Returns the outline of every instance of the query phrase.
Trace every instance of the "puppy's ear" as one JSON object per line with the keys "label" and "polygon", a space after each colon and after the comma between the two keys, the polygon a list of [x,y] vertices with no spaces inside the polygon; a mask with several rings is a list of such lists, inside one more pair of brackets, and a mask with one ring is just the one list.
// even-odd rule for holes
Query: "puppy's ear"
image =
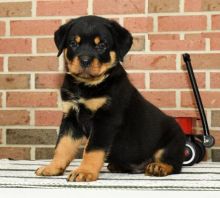
{"label": "puppy's ear", "polygon": [[62,53],[63,50],[66,46],[66,41],[68,33],[74,22],[74,20],[72,20],[67,23],[59,27],[59,29],[55,31],[54,36],[54,41],[58,50],[58,52],[57,56],[59,57]]}
{"label": "puppy's ear", "polygon": [[115,44],[117,53],[119,56],[119,60],[122,61],[123,61],[123,58],[127,53],[130,49],[133,42],[133,40],[132,36],[129,31],[124,28],[115,21],[110,21],[112,34],[113,34],[113,38],[115,39]]}

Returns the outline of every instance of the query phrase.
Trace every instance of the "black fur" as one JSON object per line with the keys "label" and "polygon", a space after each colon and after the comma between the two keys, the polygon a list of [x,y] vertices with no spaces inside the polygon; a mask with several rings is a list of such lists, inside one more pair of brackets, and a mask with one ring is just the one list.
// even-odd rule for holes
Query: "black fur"
{"label": "black fur", "polygon": [[[119,172],[143,172],[147,164],[154,161],[153,155],[160,149],[164,149],[164,153],[161,157],[162,162],[172,165],[174,169],[173,173],[179,173],[182,166],[185,141],[185,137],[180,127],[173,117],[166,115],[155,106],[148,101],[146,101],[129,80],[126,72],[120,63],[132,45],[132,37],[130,33],[116,22],[99,17],[93,16],[88,16],[72,20],[55,32],[55,42],[59,51],[58,56],[62,53],[63,49],[67,47],[67,59],[71,59],[83,53],[89,56],[96,57],[102,63],[110,61],[109,52],[114,50],[117,55],[115,66],[109,69],[106,73],[108,77],[100,83],[94,86],[89,86],[82,82],[78,82],[72,75],[66,74],[61,90],[62,101],[67,101],[76,100],[82,97],[87,99],[100,97],[104,96],[108,98],[108,103],[93,113],[83,105],[79,104],[79,111],[71,110],[67,115],[63,117],[58,141],[67,131],[71,131],[72,137],[77,139],[86,136],[89,140],[86,150],[88,152],[92,150],[101,149],[107,153],[107,161],[119,169]],[[107,47],[106,51],[99,54],[91,42],[95,35],[99,35],[107,43]],[[75,35],[79,35],[83,40],[83,44],[75,49],[71,44],[71,40]]]}

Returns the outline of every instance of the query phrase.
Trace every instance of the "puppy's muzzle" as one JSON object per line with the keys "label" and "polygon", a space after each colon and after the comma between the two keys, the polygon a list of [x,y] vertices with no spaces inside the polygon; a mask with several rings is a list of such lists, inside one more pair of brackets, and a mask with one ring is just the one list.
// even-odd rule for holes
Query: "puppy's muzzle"
{"label": "puppy's muzzle", "polygon": [[88,68],[91,63],[93,58],[91,56],[83,55],[81,56],[79,56],[81,66],[85,68],[86,68],[87,66]]}

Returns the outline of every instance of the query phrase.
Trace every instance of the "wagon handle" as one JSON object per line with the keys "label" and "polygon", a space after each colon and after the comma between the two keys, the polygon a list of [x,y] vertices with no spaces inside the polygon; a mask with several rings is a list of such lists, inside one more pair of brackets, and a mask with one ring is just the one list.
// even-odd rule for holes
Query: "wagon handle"
{"label": "wagon handle", "polygon": [[184,62],[185,62],[188,73],[191,83],[193,90],[194,95],[196,100],[197,108],[198,106],[200,116],[202,123],[204,133],[203,140],[203,145],[206,147],[211,147],[214,145],[215,141],[214,137],[210,135],[209,130],[209,129],[205,113],[203,105],[200,94],[198,88],[196,80],[194,74],[191,63],[190,55],[187,53],[186,53],[182,55],[183,57]]}

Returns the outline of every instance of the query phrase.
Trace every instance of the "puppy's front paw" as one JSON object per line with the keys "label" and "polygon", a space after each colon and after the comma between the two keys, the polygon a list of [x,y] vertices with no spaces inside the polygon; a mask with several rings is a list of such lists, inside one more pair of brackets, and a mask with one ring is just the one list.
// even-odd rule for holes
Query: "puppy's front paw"
{"label": "puppy's front paw", "polygon": [[35,172],[35,174],[38,176],[55,176],[62,175],[64,171],[64,169],[62,168],[58,168],[52,165],[47,165],[49,166],[45,166],[38,168]]}
{"label": "puppy's front paw", "polygon": [[166,176],[172,173],[173,169],[174,168],[170,165],[165,163],[158,162],[156,163],[150,163],[150,164],[146,166],[145,173],[145,175],[154,176]]}
{"label": "puppy's front paw", "polygon": [[97,174],[91,172],[91,171],[83,169],[78,168],[74,170],[68,175],[67,180],[67,181],[71,182],[75,181],[76,182],[88,182],[97,180],[98,176]]}

